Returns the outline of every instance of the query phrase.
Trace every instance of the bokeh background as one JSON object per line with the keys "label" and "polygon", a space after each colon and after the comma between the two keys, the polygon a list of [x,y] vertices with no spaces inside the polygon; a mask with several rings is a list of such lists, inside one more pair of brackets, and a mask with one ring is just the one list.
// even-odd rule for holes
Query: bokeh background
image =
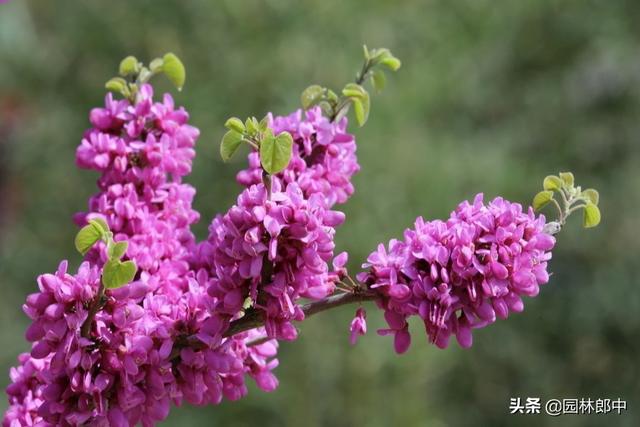
{"label": "bokeh background", "polygon": [[[378,243],[399,235],[420,214],[429,219],[446,217],[457,204],[478,192],[528,203],[547,174],[570,169],[582,185],[600,189],[603,220],[599,228],[584,231],[576,217],[560,236],[551,266],[554,276],[538,298],[526,302],[525,312],[475,333],[473,348],[439,350],[426,342],[420,325],[413,325],[414,343],[408,354],[397,357],[388,338],[374,334],[384,321],[376,310],[369,310],[370,333],[354,347],[348,346],[347,331],[354,306],[315,316],[303,324],[299,341],[281,345],[278,391],[267,395],[252,387],[247,398],[215,407],[175,409],[163,426],[367,426],[562,425],[567,426],[640,425],[640,294],[638,268],[640,241],[640,2],[632,0],[406,1],[282,0],[157,2],[37,1],[13,0],[0,8],[0,387],[8,384],[8,369],[27,345],[22,336],[28,320],[21,312],[22,300],[36,288],[35,276],[55,269],[61,258],[79,264],[72,242],[75,231],[70,215],[85,208],[87,197],[95,191],[96,174],[74,168],[74,152],[88,123],[88,110],[102,103],[104,82],[115,73],[119,60],[130,53],[147,61],[170,50],[181,56],[187,68],[187,85],[174,97],[192,113],[192,123],[202,130],[193,174],[187,180],[199,189],[195,204],[203,218],[194,230],[202,239],[211,216],[231,206],[239,190],[233,178],[244,157],[223,165],[217,153],[225,119],[230,116],[264,115],[267,111],[284,114],[298,108],[300,92],[311,82],[340,88],[361,65],[361,44],[389,47],[403,62],[402,70],[389,78],[387,91],[374,97],[370,121],[357,134],[362,172],[355,177],[356,194],[344,208],[348,219],[338,233],[338,247],[351,253],[351,269],[355,268]],[[626,398],[629,408],[623,416],[509,416],[510,397]],[[158,91],[172,88],[157,78]]]}

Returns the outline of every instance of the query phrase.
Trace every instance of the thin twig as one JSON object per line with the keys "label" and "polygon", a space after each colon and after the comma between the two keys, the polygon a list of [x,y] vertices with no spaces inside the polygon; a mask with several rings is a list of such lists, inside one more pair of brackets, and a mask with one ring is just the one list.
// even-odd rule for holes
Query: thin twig
{"label": "thin twig", "polygon": [[95,298],[91,301],[87,317],[81,327],[81,336],[85,338],[90,338],[91,330],[94,318],[101,306],[105,291],[104,286],[100,282],[98,293]]}
{"label": "thin twig", "polygon": [[[365,290],[360,290],[350,293],[342,293],[330,296],[321,300],[311,302],[303,305],[302,310],[305,314],[305,318],[324,311],[347,304],[375,300],[378,296],[376,293]],[[228,337],[260,327],[264,325],[264,318],[263,313],[255,310],[250,310],[241,318],[233,321],[223,336]],[[206,348],[206,345],[197,339],[189,338],[185,342],[175,346],[169,359],[174,359],[178,357],[181,349],[187,346],[197,350]],[[259,338],[248,343],[247,345],[257,345],[269,340],[267,339],[263,340]]]}

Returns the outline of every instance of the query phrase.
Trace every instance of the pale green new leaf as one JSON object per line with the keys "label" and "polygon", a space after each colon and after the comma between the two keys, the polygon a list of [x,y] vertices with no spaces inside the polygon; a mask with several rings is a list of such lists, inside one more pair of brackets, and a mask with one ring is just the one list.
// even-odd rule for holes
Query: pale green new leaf
{"label": "pale green new leaf", "polygon": [[118,260],[111,260],[104,264],[102,275],[102,282],[106,289],[115,289],[123,286],[131,282],[135,277],[137,270],[136,264],[132,261],[128,261],[122,262]]}
{"label": "pale green new leaf", "polygon": [[128,247],[128,241],[122,241],[120,242],[115,242],[108,247],[108,255],[111,260],[118,260],[122,258],[126,252]]}
{"label": "pale green new leaf", "polygon": [[388,68],[393,71],[397,71],[401,66],[401,61],[393,56],[389,56],[381,60],[380,63]]}
{"label": "pale green new leaf", "polygon": [[229,160],[236,151],[241,143],[243,139],[243,134],[239,133],[234,130],[229,130],[223,137],[221,142],[220,149],[220,153],[222,158],[225,162]]}
{"label": "pale green new leaf", "polygon": [[535,211],[539,211],[540,210],[549,203],[550,203],[553,197],[553,192],[548,190],[547,190],[537,193],[533,200],[533,207]]}
{"label": "pale green new leaf", "polygon": [[85,255],[97,241],[101,239],[103,235],[99,227],[94,223],[90,223],[80,229],[75,238],[75,246],[79,253]]}
{"label": "pale green new leaf", "polygon": [[374,70],[371,76],[371,82],[375,90],[379,93],[383,90],[386,85],[386,78],[385,73],[381,70]]}
{"label": "pale green new leaf", "polygon": [[245,126],[244,124],[239,118],[235,117],[231,117],[226,121],[225,126],[227,129],[235,131],[241,134],[245,131]]}
{"label": "pale green new leaf", "polygon": [[124,77],[137,73],[139,65],[138,60],[133,56],[128,56],[122,60],[119,66],[119,74]]}
{"label": "pale green new leaf", "polygon": [[186,72],[184,66],[179,58],[175,54],[171,53],[164,54],[163,61],[162,70],[175,87],[180,91],[184,85],[186,77]]}
{"label": "pale green new leaf", "polygon": [[597,190],[593,189],[587,189],[582,192],[582,196],[586,198],[593,203],[593,204],[598,205],[599,201],[599,193]]}
{"label": "pale green new leaf", "polygon": [[562,172],[558,174],[560,178],[564,183],[567,187],[572,188],[574,185],[574,175],[570,172]]}
{"label": "pale green new leaf", "polygon": [[601,214],[599,208],[594,204],[589,202],[585,205],[584,209],[583,218],[583,226],[586,228],[591,228],[596,226],[600,223],[601,219]]}
{"label": "pale green new leaf", "polygon": [[115,77],[111,79],[105,84],[105,88],[110,91],[122,94],[125,92],[127,84],[126,80],[120,77]]}
{"label": "pale green new leaf", "polygon": [[552,191],[559,190],[563,187],[563,182],[559,177],[551,175],[544,178],[543,185],[544,190],[548,190]]}
{"label": "pale green new leaf", "polygon": [[353,103],[354,113],[355,114],[357,123],[361,127],[367,122],[370,109],[370,101],[369,94],[365,91],[362,98],[351,98]]}
{"label": "pale green new leaf", "polygon": [[360,99],[364,97],[366,93],[366,90],[361,86],[355,83],[347,83],[342,91],[342,93],[345,97],[352,98],[356,98]]}
{"label": "pale green new leaf", "polygon": [[287,132],[282,132],[276,137],[269,135],[266,136],[261,143],[260,148],[260,158],[263,169],[268,173],[272,175],[278,173],[287,167],[291,158],[293,141],[291,135]]}
{"label": "pale green new leaf", "polygon": [[325,90],[324,88],[318,85],[311,85],[304,90],[301,95],[301,104],[305,110],[318,103],[322,98],[324,94]]}

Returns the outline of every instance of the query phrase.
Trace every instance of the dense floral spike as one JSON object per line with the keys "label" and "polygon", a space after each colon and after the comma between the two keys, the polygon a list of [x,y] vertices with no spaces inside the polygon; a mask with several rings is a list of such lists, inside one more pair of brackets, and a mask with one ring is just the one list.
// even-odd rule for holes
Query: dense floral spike
{"label": "dense floral spike", "polygon": [[39,409],[44,402],[43,391],[43,384],[46,382],[43,376],[49,366],[50,358],[40,359],[33,359],[29,353],[24,353],[18,356],[19,366],[11,368],[10,373],[11,383],[6,390],[8,397],[9,406],[3,418],[3,427],[15,427],[26,426],[47,425],[39,414]]}
{"label": "dense floral spike", "polygon": [[446,348],[453,333],[462,347],[469,347],[472,343],[471,329],[485,326],[494,322],[497,317],[505,319],[511,311],[519,312],[523,310],[522,296],[537,296],[540,286],[548,281],[547,263],[556,239],[542,231],[546,221],[543,216],[535,217],[532,209],[524,213],[521,205],[498,198],[485,205],[480,193],[472,203],[462,202],[446,222],[438,221],[425,222],[421,217],[417,219],[414,229],[406,230],[403,241],[392,239],[387,248],[381,244],[363,266],[368,269],[357,277],[380,294],[379,305],[384,311],[389,328],[378,331],[381,335],[394,334],[396,352],[402,353],[408,349],[410,342],[407,318],[417,314],[424,322],[429,340],[441,348]]}
{"label": "dense floral spike", "polygon": [[268,337],[293,340],[297,333],[290,321],[301,320],[305,317],[296,302],[299,297],[318,299],[328,296],[333,292],[335,276],[329,272],[328,263],[333,256],[335,227],[343,222],[344,214],[326,209],[322,194],[314,193],[308,200],[295,182],[282,189],[279,179],[274,178],[270,198],[263,184],[254,185],[243,191],[234,206],[223,216],[219,216],[211,223],[209,240],[200,250],[212,270],[212,283],[208,293],[217,300],[213,311],[226,322],[241,314],[248,298],[251,309],[260,311],[266,319],[265,326]]}
{"label": "dense floral spike", "polygon": [[189,337],[196,336],[210,319],[215,300],[206,293],[211,281],[206,271],[194,270],[189,262],[196,241],[189,228],[200,216],[191,208],[195,190],[180,179],[190,172],[198,130],[187,123],[188,115],[183,108],[176,109],[170,96],[166,95],[161,103],[153,103],[151,86],[143,84],[134,104],[126,100],[117,101],[107,94],[105,107],[92,110],[90,117],[93,128],[87,131],[77,153],[77,165],[100,171],[99,192],[90,199],[89,212],[76,215],[77,224],[84,225],[88,219],[100,217],[108,223],[116,241],[125,240],[129,243],[126,258],[136,261],[140,273],[132,283],[120,289],[107,290],[85,336],[80,330],[99,291],[101,268],[106,259],[104,244],[100,243],[89,251],[77,274],[68,274],[65,261],[56,273],[43,275],[38,280],[40,291],[27,299],[25,311],[33,321],[27,332],[27,339],[33,343],[31,354],[20,356],[20,366],[12,371],[13,383],[8,390],[11,405],[3,421],[4,426],[32,425],[41,421],[46,425],[100,425],[125,426],[137,424],[151,425],[167,416],[171,403],[189,402],[194,404],[217,403],[223,398],[236,399],[246,394],[245,375],[253,376],[261,388],[270,391],[278,384],[270,370],[276,366],[275,343],[269,341],[253,348],[246,345],[258,332],[223,339],[223,330],[218,331],[215,339],[193,349],[183,343]]}
{"label": "dense floral spike", "polygon": [[[287,151],[294,137],[292,160],[284,171],[276,165],[264,166],[276,176],[264,176],[257,151],[249,154],[249,168],[239,173],[237,179],[247,187],[227,213],[214,218],[207,241],[197,244],[190,228],[200,216],[191,206],[196,190],[181,181],[191,170],[198,130],[188,124],[188,114],[166,94],[162,102],[153,102],[153,88],[145,82],[155,73],[163,71],[180,88],[184,81],[184,69],[175,55],[169,54],[145,68],[130,56],[121,63],[121,77],[111,79],[107,86],[125,95],[125,101],[106,96],[106,106],[90,111],[91,125],[77,150],[77,165],[100,172],[99,192],[90,199],[89,211],[75,215],[79,225],[100,223],[101,238],[78,239],[75,244],[86,257],[75,274],[69,273],[64,260],[55,273],[38,277],[39,292],[29,295],[23,309],[33,322],[25,333],[32,350],[19,356],[19,366],[11,370],[12,383],[7,389],[9,404],[2,427],[39,426],[150,426],[167,417],[171,403],[214,404],[243,397],[247,392],[245,377],[252,377],[260,389],[272,392],[279,382],[272,372],[277,365],[277,339],[293,340],[298,333],[291,321],[343,304],[376,300],[390,326],[377,332],[394,337],[396,351],[403,354],[411,344],[407,320],[415,314],[423,320],[429,340],[443,349],[453,333],[463,348],[472,344],[471,329],[482,327],[523,309],[522,296],[534,296],[549,278],[547,267],[557,232],[569,214],[583,208],[585,226],[595,226],[600,220],[597,191],[575,186],[570,172],[547,178],[533,204],[555,203],[561,215],[558,222],[545,223],[545,218],[498,197],[486,205],[479,194],[473,203],[462,202],[447,221],[416,221],[415,227],[370,255],[357,284],[346,272],[347,253],[333,257],[335,228],[344,221],[344,214],[330,209],[353,194],[352,177],[359,169],[354,137],[346,132],[347,120],[341,117],[352,104],[360,125],[367,119],[368,95],[360,85],[348,84],[340,96],[314,84],[302,95],[305,108],[325,101],[332,109],[331,119],[323,117],[319,106],[284,117],[268,116],[266,125],[253,120],[249,126],[285,135]],[[107,290],[103,270],[112,242],[111,230],[115,241],[128,241],[124,262],[137,264],[137,274],[127,286]],[[385,49],[365,50],[365,66],[358,76],[357,84],[372,76],[369,66],[380,65],[396,70],[401,63]],[[365,309],[359,306],[349,329],[352,344],[367,330]],[[223,157],[237,148],[245,125],[235,118],[227,123],[234,132]],[[553,199],[553,190],[562,195],[564,210]],[[299,298],[316,300],[301,307]],[[122,79],[138,72],[135,82]],[[118,282],[126,283],[135,270]]]}
{"label": "dense floral spike", "polygon": [[[329,208],[338,203],[344,203],[355,191],[350,179],[360,168],[356,156],[356,145],[354,136],[346,132],[347,120],[345,117],[338,122],[332,122],[322,115],[321,107],[314,107],[305,112],[298,110],[285,117],[268,115],[268,123],[274,134],[289,132],[294,140],[293,155],[288,167],[277,175],[286,184],[296,182],[307,198],[316,193],[322,193]],[[237,180],[240,184],[248,186],[260,183],[263,179],[258,152],[249,153],[249,168],[238,173]]]}

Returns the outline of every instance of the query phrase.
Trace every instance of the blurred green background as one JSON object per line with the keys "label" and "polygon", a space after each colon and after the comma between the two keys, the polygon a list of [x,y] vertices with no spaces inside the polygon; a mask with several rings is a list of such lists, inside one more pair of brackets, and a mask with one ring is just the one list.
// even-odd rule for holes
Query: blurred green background
{"label": "blurred green background", "polygon": [[[193,173],[187,180],[199,189],[195,204],[203,218],[194,230],[202,239],[211,216],[231,206],[239,190],[232,177],[244,163],[241,155],[228,165],[219,160],[218,144],[226,117],[287,113],[298,107],[299,93],[311,82],[339,88],[360,68],[361,46],[388,47],[404,62],[401,70],[389,78],[387,91],[375,97],[368,125],[356,132],[362,171],[355,177],[356,195],[343,208],[349,218],[338,232],[338,248],[350,251],[353,270],[378,243],[399,235],[420,214],[429,219],[446,217],[457,203],[481,191],[528,204],[545,175],[571,169],[579,184],[600,189],[603,223],[594,230],[582,230],[576,217],[561,235],[551,265],[552,279],[538,298],[526,301],[525,312],[475,333],[473,348],[440,350],[426,343],[421,325],[413,325],[413,345],[406,355],[396,356],[389,340],[374,333],[384,323],[379,312],[369,309],[370,333],[354,347],[348,346],[348,326],[355,307],[346,307],[311,318],[301,326],[301,339],[281,345],[278,391],[266,395],[252,386],[248,397],[214,407],[175,409],[163,426],[367,426],[562,425],[567,426],[640,425],[640,304],[638,270],[640,211],[640,2],[572,0],[365,1],[317,0],[125,2],[15,0],[0,6],[0,323],[0,386],[5,387],[17,354],[29,348],[22,337],[28,321],[21,311],[22,300],[36,288],[35,276],[55,269],[61,258],[79,264],[72,242],[75,231],[70,215],[84,208],[98,176],[74,168],[74,152],[88,123],[88,110],[102,104],[104,82],[114,74],[119,60],[130,53],[147,61],[170,50],[179,55],[187,66],[187,85],[175,98],[192,114],[192,123],[202,131]],[[627,399],[629,408],[623,416],[509,416],[509,397]],[[172,89],[159,77],[156,91]]]}

